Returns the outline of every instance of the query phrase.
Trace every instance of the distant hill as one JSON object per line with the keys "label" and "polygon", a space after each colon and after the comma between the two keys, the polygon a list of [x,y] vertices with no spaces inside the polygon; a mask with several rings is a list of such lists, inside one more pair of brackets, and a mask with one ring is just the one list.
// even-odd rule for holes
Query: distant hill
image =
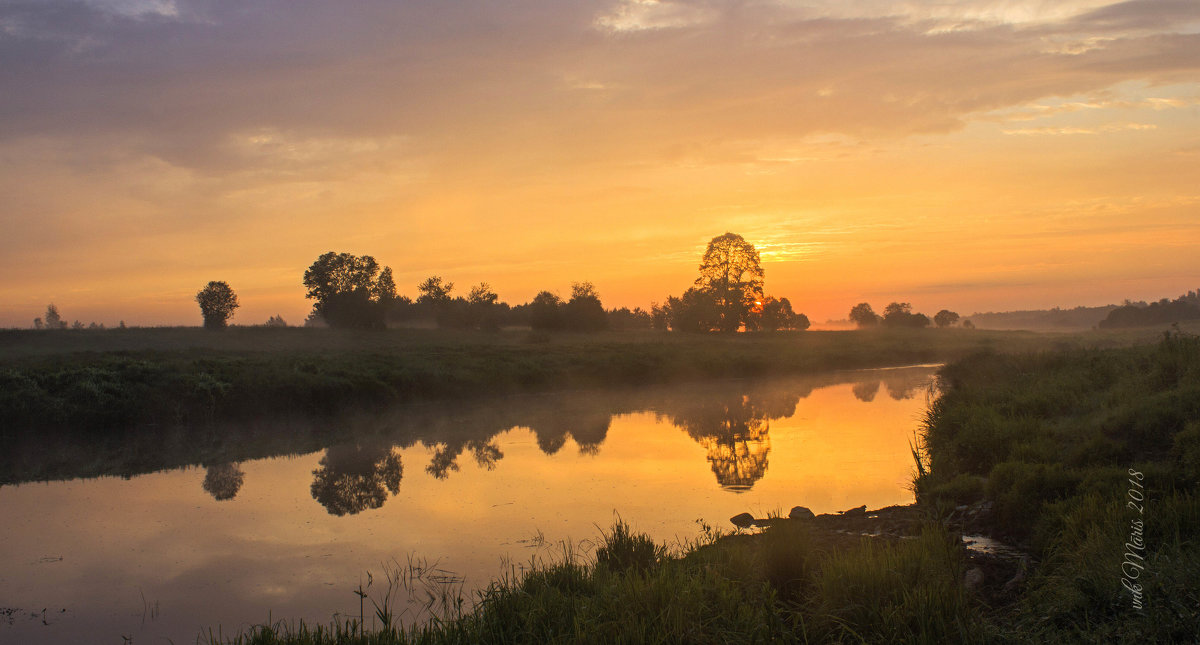
{"label": "distant hill", "polygon": [[1072,309],[1027,310],[1006,312],[996,312],[976,313],[966,317],[976,328],[1000,330],[1049,330],[1064,331],[1095,328],[1114,310],[1118,308],[1117,304],[1095,307],[1076,307]]}

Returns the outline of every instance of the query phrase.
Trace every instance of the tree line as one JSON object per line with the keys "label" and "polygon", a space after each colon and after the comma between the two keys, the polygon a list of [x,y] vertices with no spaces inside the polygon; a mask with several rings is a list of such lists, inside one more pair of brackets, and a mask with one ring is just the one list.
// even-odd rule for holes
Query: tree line
{"label": "tree line", "polygon": [[[863,302],[852,307],[848,315],[849,320],[861,329],[879,326],[897,328],[924,328],[930,326],[931,322],[939,328],[953,327],[960,319],[960,314],[946,309],[941,310],[931,319],[923,313],[913,313],[911,303],[903,302],[893,302],[886,306],[882,315],[875,313],[869,303]],[[971,321],[967,320],[962,323],[963,328],[973,328]]]}
{"label": "tree line", "polygon": [[[456,296],[454,283],[434,274],[418,284],[416,299],[398,293],[391,267],[381,265],[373,256],[330,251],[319,256],[302,275],[307,298],[315,302],[304,325],[354,329],[379,329],[426,320],[441,328],[493,331],[507,326],[527,326],[536,331],[667,330],[693,333],[802,331],[811,327],[807,315],[796,311],[788,297],[765,294],[764,272],[758,250],[742,236],[729,232],[711,239],[700,259],[699,274],[691,287],[678,296],[668,296],[664,304],[653,303],[649,311],[638,308],[605,309],[594,283],[573,282],[568,299],[548,290],[539,291],[530,302],[517,305],[505,304],[487,282],[480,282]],[[225,281],[211,281],[195,295],[206,329],[224,329],[240,305],[236,292]],[[865,302],[852,307],[848,318],[860,328],[878,326],[923,328],[932,324],[928,316],[913,312],[910,303],[892,302],[880,316]],[[51,303],[44,319],[35,319],[37,329],[61,329],[67,326]],[[960,318],[956,312],[941,310],[931,320],[938,327],[954,326]],[[272,315],[265,326],[288,326],[282,317]]]}

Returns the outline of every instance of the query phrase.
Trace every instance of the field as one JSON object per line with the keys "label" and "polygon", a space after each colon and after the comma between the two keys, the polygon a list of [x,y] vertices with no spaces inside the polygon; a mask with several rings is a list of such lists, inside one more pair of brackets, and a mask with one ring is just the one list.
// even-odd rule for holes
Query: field
{"label": "field", "polygon": [[724,335],[697,335],[658,333],[545,334],[516,331],[481,333],[402,329],[371,333],[299,328],[232,328],[219,333],[189,328],[0,332],[0,412],[8,434],[43,428],[126,429],[139,425],[194,426],[224,419],[249,418],[281,412],[327,415],[352,407],[376,407],[408,401],[500,395],[548,389],[623,386],[701,379],[812,373],[831,370],[943,362],[986,350],[1008,352],[1073,346],[1117,346],[1137,342],[1157,332],[1125,332],[1052,335],[972,330],[876,330]]}

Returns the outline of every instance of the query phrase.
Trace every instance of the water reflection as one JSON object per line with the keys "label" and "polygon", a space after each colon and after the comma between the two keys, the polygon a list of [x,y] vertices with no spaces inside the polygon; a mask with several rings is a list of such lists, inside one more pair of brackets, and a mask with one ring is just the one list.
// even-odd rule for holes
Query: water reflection
{"label": "water reflection", "polygon": [[880,388],[881,381],[877,380],[871,380],[855,384],[852,388],[852,392],[857,399],[864,402],[869,402],[873,401]]}
{"label": "water reflection", "polygon": [[499,460],[505,455],[494,441],[480,440],[457,441],[434,444],[434,454],[430,463],[426,468],[426,472],[438,479],[446,479],[451,471],[458,471],[457,458],[465,451],[470,451],[476,463],[481,467],[489,471],[494,470]]}
{"label": "water reflection", "polygon": [[[800,504],[822,513],[866,504],[873,508],[912,501],[910,437],[924,406],[919,387],[933,372],[925,369],[845,373],[757,382],[729,381],[521,396],[467,404],[433,403],[331,418],[276,418],[247,423],[159,429],[99,439],[63,430],[0,449],[0,540],[9,605],[35,612],[43,607],[68,608],[48,627],[38,619],[0,627],[0,642],[95,642],[127,634],[136,642],[192,642],[197,625],[235,627],[281,615],[324,624],[334,611],[357,616],[358,600],[352,593],[362,573],[410,552],[440,558],[445,568],[470,579],[466,592],[481,589],[499,572],[499,561],[520,562],[530,558],[530,535],[544,535],[543,544],[588,538],[616,513],[660,542],[693,535],[697,517],[714,524],[747,510],[759,516]],[[81,477],[99,469],[117,476],[9,487],[14,480]],[[158,619],[143,620],[143,608],[162,606]]]}
{"label": "water reflection", "polygon": [[770,448],[770,420],[791,416],[801,395],[793,389],[782,391],[765,391],[758,389],[745,394],[720,393],[684,405],[683,409],[665,414],[670,421],[685,431],[687,435],[706,449],[706,457],[719,485],[728,490],[741,492],[748,490],[767,473]]}
{"label": "water reflection", "polygon": [[312,495],[330,514],[337,516],[352,515],[368,509],[380,508],[391,494],[398,493],[403,472],[399,451],[394,446],[371,443],[367,444],[345,444],[328,448],[313,473],[314,477],[310,490]]}
{"label": "water reflection", "polygon": [[[173,441],[159,453],[163,469],[189,458],[175,446],[192,445],[194,462],[207,463],[203,489],[217,501],[233,500],[246,481],[238,461],[265,456],[325,450],[311,480],[310,495],[333,516],[347,516],[382,507],[392,495],[398,495],[403,474],[400,451],[419,444],[428,449],[429,459],[423,470],[436,481],[445,481],[460,471],[460,459],[465,454],[484,471],[494,471],[506,455],[495,438],[514,428],[529,428],[541,454],[555,456],[573,439],[581,456],[599,456],[616,416],[648,411],[676,426],[700,447],[717,485],[728,491],[747,492],[766,476],[771,464],[771,421],[794,416],[799,402],[818,388],[848,383],[856,400],[872,402],[882,386],[893,401],[909,399],[929,384],[931,373],[927,367],[887,370],[836,373],[783,381],[728,381],[638,390],[603,390],[520,397],[458,405],[449,410],[445,404],[409,405],[386,413],[336,420],[291,419],[277,428],[237,425],[173,430],[176,439],[193,431],[195,441]],[[146,433],[134,444],[116,446],[114,464],[136,463],[140,469],[153,462],[154,434]],[[57,471],[54,478],[88,475],[71,469],[70,461],[91,451],[78,449],[87,438],[68,436],[57,439],[68,446],[47,469]],[[23,480],[20,474],[0,471],[0,484]],[[211,459],[204,453],[207,447],[220,447],[220,458]],[[114,450],[112,443],[93,446],[96,451]],[[27,469],[29,462],[14,458],[12,464]],[[79,467],[102,461],[88,458]],[[244,451],[229,455],[231,445]]]}
{"label": "water reflection", "polygon": [[206,475],[201,487],[217,501],[224,501],[234,499],[244,483],[244,472],[234,463],[225,462],[209,465],[206,470]]}

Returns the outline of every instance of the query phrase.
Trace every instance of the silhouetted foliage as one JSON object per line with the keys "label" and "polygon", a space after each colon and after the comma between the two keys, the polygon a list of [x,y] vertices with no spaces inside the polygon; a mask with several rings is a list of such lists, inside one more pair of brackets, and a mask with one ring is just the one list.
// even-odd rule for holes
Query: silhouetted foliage
{"label": "silhouetted foliage", "polygon": [[529,324],[534,330],[545,331],[551,331],[562,330],[565,326],[561,300],[558,296],[548,291],[542,291],[535,296],[528,306],[529,318]]}
{"label": "silhouetted foliage", "polygon": [[969,320],[964,320],[962,323],[962,327],[966,329],[974,329],[975,325],[972,321],[968,319]]}
{"label": "silhouetted foliage", "polygon": [[787,298],[777,299],[769,295],[762,302],[761,307],[757,308],[747,320],[746,325],[748,330],[774,331],[781,330],[805,330],[810,326],[810,322],[805,314],[798,314],[793,311],[791,304]]}
{"label": "silhouetted foliage", "polygon": [[369,255],[360,256],[344,253],[327,252],[319,257],[304,274],[304,285],[308,288],[306,298],[315,299],[314,310],[330,327],[369,329],[381,329],[385,327],[385,314],[396,298],[395,287],[390,268],[384,267],[382,273],[376,260]]}
{"label": "silhouetted foliage", "polygon": [[702,258],[699,275],[694,284],[711,298],[719,317],[717,329],[727,332],[737,331],[746,321],[756,302],[763,298],[763,270],[760,263],[759,255],[755,247],[739,235],[728,232],[714,238],[710,241]]}
{"label": "silhouetted foliage", "polygon": [[933,320],[937,327],[942,328],[952,326],[959,320],[960,316],[955,312],[944,309],[936,313]]}
{"label": "silhouetted foliage", "polygon": [[639,308],[630,309],[625,307],[607,311],[607,325],[609,329],[621,331],[645,330],[654,328],[651,313]]}
{"label": "silhouetted foliage", "polygon": [[721,313],[715,298],[710,292],[695,288],[690,288],[680,298],[670,297],[664,307],[671,330],[686,332],[709,332],[719,330],[722,322]]}
{"label": "silhouetted foliage", "polygon": [[1200,319],[1200,299],[1194,291],[1179,297],[1173,301],[1165,298],[1157,302],[1151,303],[1143,307],[1135,304],[1126,304],[1111,311],[1099,324],[1099,328],[1124,328],[1155,325]]}
{"label": "silhouetted foliage", "polygon": [[196,294],[195,298],[200,307],[204,321],[204,327],[208,329],[224,329],[227,325],[228,320],[239,305],[237,296],[227,283],[223,281],[211,281]]}
{"label": "silhouetted foliage", "polygon": [[46,329],[54,330],[57,329],[67,329],[67,324],[61,317],[56,306],[52,303],[47,306],[46,313],[44,317],[44,324]]}
{"label": "silhouetted foliage", "polygon": [[650,324],[652,329],[663,331],[670,329],[671,325],[669,303],[661,306],[656,302],[652,303],[650,315]]}
{"label": "silhouetted foliage", "polygon": [[399,452],[393,447],[381,444],[368,445],[342,445],[328,448],[317,469],[313,470],[314,480],[311,486],[311,495],[332,515],[342,516],[381,507],[388,497],[389,492],[394,495],[398,492],[403,473]]}
{"label": "silhouetted foliage", "polygon": [[244,473],[235,463],[224,462],[210,465],[207,468],[205,478],[201,487],[217,501],[223,501],[233,499],[240,490],[244,481]]}
{"label": "silhouetted foliage", "polygon": [[849,313],[849,320],[854,323],[857,327],[862,328],[875,326],[879,324],[880,320],[879,316],[876,314],[868,303],[863,302],[853,306]]}
{"label": "silhouetted foliage", "polygon": [[607,318],[599,296],[593,284],[589,282],[578,282],[572,284],[572,298],[563,305],[563,316],[565,328],[572,331],[594,332],[607,328]]}
{"label": "silhouetted foliage", "polygon": [[890,327],[900,327],[921,328],[929,326],[930,322],[929,318],[923,314],[917,313],[912,313],[910,303],[905,303],[893,302],[886,307],[882,320],[882,325]]}
{"label": "silhouetted foliage", "polygon": [[454,283],[445,281],[439,276],[431,276],[417,286],[421,295],[417,299],[417,303],[433,305],[443,305],[450,302]]}
{"label": "silhouetted foliage", "polygon": [[288,325],[284,319],[280,315],[276,315],[270,317],[265,324],[265,326],[270,327],[287,327]]}
{"label": "silhouetted foliage", "polygon": [[490,331],[498,330],[500,326],[500,311],[497,305],[498,296],[485,281],[471,288],[467,297],[468,315],[468,325],[473,328]]}

